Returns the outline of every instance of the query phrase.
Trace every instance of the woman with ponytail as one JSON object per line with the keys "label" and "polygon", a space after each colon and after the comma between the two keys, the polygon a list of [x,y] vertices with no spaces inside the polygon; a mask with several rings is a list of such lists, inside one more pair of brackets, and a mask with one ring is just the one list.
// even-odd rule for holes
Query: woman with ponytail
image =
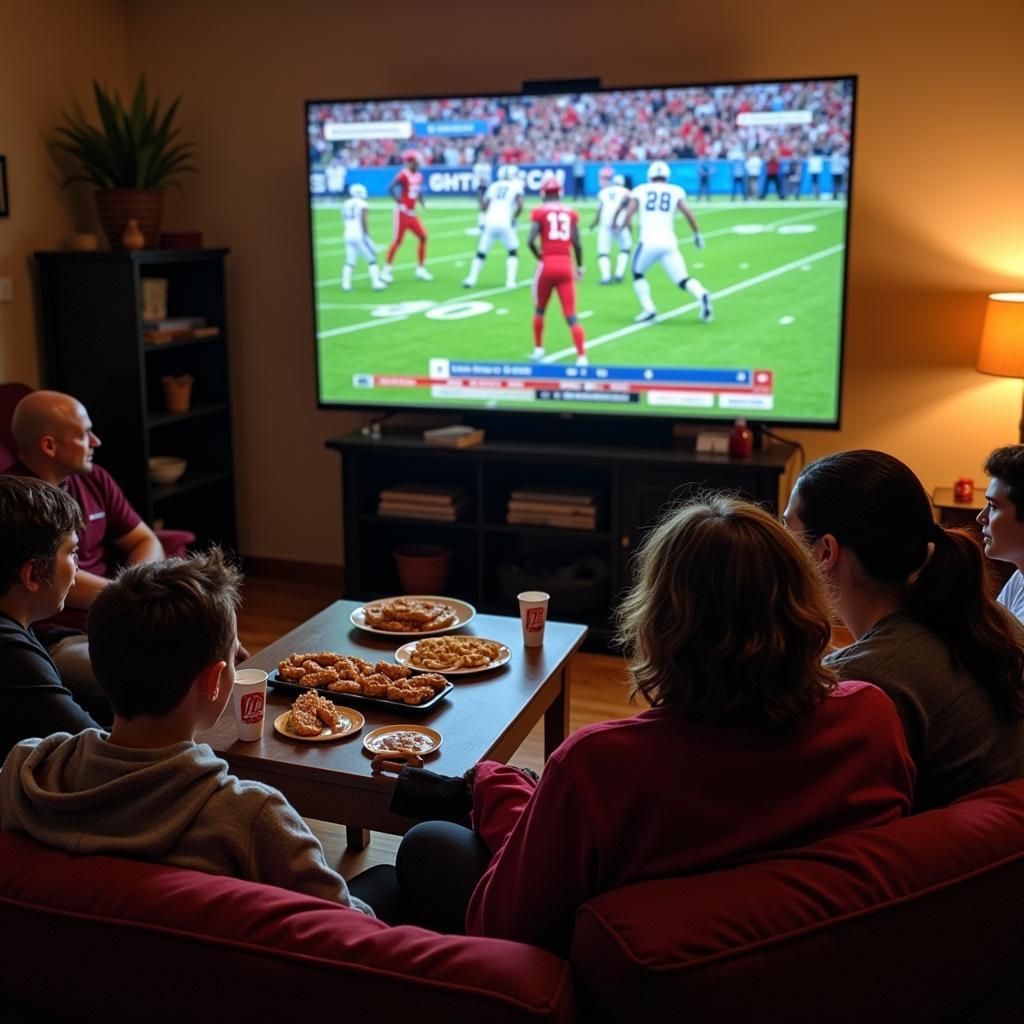
{"label": "woman with ponytail", "polygon": [[784,516],[786,526],[803,537],[831,589],[835,609],[853,635],[854,642],[824,659],[843,679],[869,680],[887,692],[896,704],[918,772],[915,810],[941,806],[970,791],[1024,776],[1024,629],[988,595],[984,555],[970,532],[943,528],[933,521],[930,499],[910,468],[882,451],[859,450],[835,454],[812,462],[800,473]]}

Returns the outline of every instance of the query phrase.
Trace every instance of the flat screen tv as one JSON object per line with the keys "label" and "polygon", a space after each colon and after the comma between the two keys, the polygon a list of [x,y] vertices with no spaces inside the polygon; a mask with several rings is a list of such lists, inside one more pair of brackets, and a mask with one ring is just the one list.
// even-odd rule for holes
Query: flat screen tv
{"label": "flat screen tv", "polygon": [[[310,229],[319,402],[322,407],[586,414],[704,420],[746,418],[776,424],[838,426],[850,179],[856,83],[853,77],[473,96],[310,101],[306,104]],[[577,238],[584,271],[580,277],[573,252]]]}

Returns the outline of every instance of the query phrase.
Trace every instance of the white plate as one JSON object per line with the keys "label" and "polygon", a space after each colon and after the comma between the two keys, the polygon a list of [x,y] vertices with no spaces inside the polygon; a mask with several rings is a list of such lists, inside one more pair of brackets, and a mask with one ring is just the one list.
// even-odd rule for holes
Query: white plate
{"label": "white plate", "polygon": [[411,659],[417,645],[418,641],[405,644],[396,651],[394,657],[396,662],[417,672],[436,672],[444,676],[467,675],[487,672],[506,664],[511,659],[511,651],[504,644],[499,644],[500,650],[497,658],[487,665],[445,670],[424,668],[413,663]]}
{"label": "white plate", "polygon": [[333,730],[325,725],[323,730],[318,736],[303,736],[292,732],[286,727],[290,714],[290,710],[279,715],[274,721],[274,728],[281,734],[287,738],[304,742],[321,742],[337,740],[360,731],[365,723],[365,717],[356,710],[339,706],[338,713],[341,720],[341,727]]}
{"label": "white plate", "polygon": [[458,629],[468,624],[476,615],[476,609],[468,603],[447,597],[434,595],[400,595],[404,599],[431,601],[443,603],[449,606],[456,613],[456,622],[442,629],[419,631],[397,632],[379,629],[366,624],[365,611],[367,607],[374,607],[400,598],[392,597],[370,602],[354,610],[350,616],[350,622],[358,628],[377,635],[393,637],[421,637],[441,634]]}
{"label": "white plate", "polygon": [[414,751],[423,758],[439,749],[442,743],[442,734],[428,727],[411,724],[393,724],[374,729],[365,736],[363,742],[364,747],[370,754],[375,756],[386,750],[400,749],[386,745],[386,737],[394,733],[409,733],[416,734],[430,741],[430,745],[421,750]]}

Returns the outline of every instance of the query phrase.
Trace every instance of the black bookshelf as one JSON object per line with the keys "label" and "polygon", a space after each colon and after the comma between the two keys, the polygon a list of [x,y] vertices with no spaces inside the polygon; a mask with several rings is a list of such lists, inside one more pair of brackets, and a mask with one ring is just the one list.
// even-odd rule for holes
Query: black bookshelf
{"label": "black bookshelf", "polygon": [[[43,347],[43,375],[47,387],[73,394],[86,405],[102,443],[96,459],[116,478],[131,503],[152,524],[195,532],[199,543],[216,542],[234,549],[236,542],[235,501],[224,264],[228,249],[36,253]],[[149,346],[143,340],[142,281],[149,276],[167,279],[167,318],[197,316],[220,331],[215,337],[187,338]],[[161,377],[189,373],[194,379],[190,409],[177,414],[166,409]],[[185,473],[174,485],[164,486],[149,479],[148,458],[160,455],[181,456],[189,462]]]}

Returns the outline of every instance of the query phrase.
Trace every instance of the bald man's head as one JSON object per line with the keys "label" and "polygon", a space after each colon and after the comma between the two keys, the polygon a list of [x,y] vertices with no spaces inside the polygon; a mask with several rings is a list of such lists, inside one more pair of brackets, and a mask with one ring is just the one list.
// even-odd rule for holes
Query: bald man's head
{"label": "bald man's head", "polygon": [[70,476],[91,472],[93,449],[101,443],[92,430],[92,425],[85,407],[76,399],[69,395],[54,391],[40,390],[26,395],[16,406],[12,419],[11,428],[21,461],[43,479],[57,484]]}

